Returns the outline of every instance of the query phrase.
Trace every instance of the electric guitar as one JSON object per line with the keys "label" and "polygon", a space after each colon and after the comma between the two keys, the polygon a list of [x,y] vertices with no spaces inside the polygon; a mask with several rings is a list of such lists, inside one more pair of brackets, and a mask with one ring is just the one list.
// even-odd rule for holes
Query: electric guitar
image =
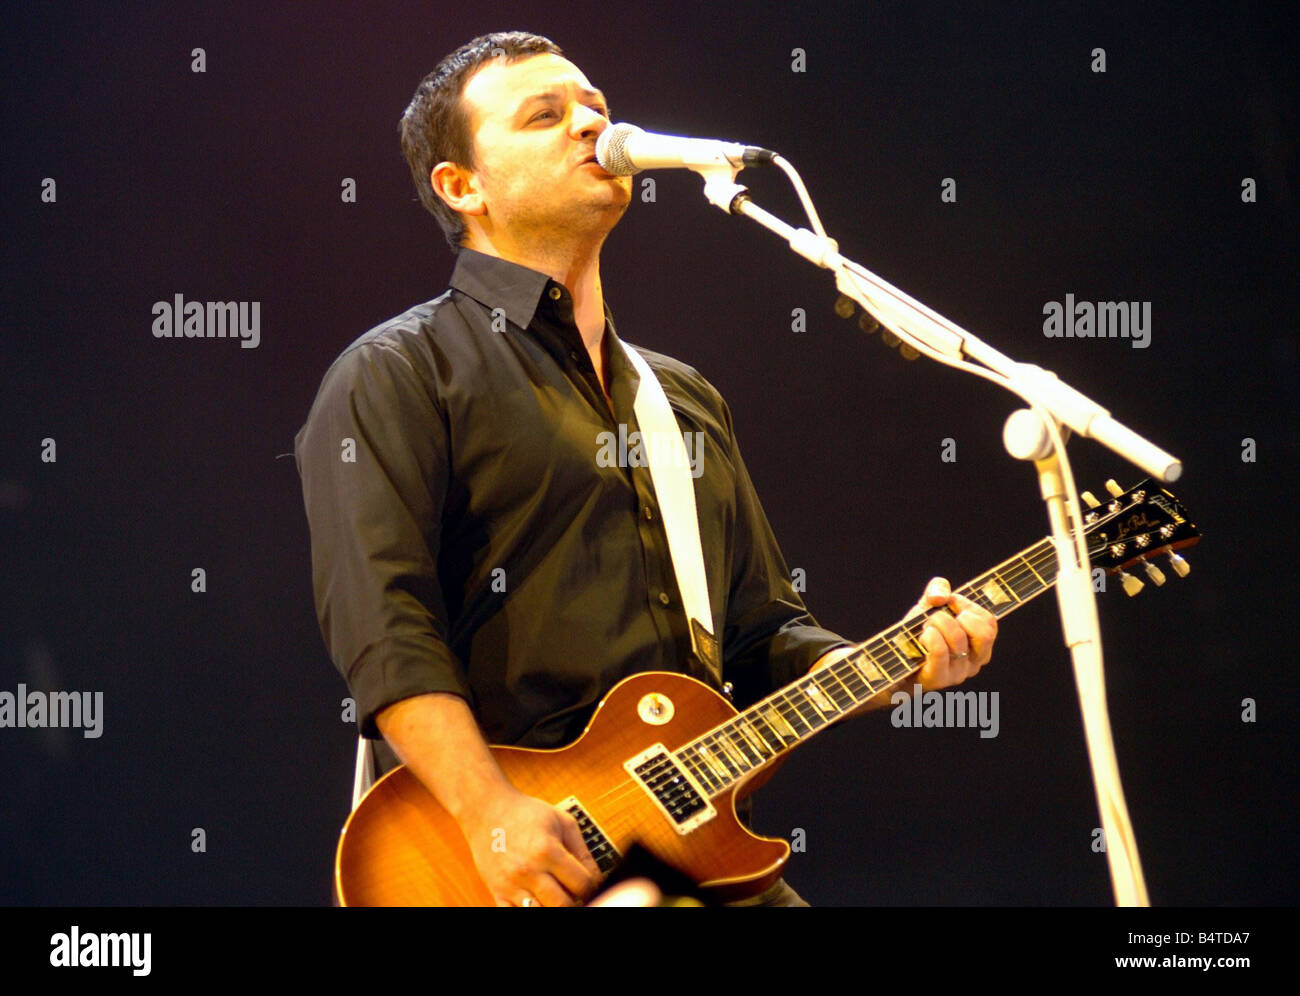
{"label": "electric guitar", "polygon": [[[515,787],[572,814],[600,871],[609,872],[634,842],[684,873],[720,902],[756,895],[776,881],[791,851],[785,840],[755,836],[738,821],[733,804],[765,782],[790,751],[861,704],[920,669],[925,653],[918,641],[928,616],[943,607],[916,612],[861,644],[839,662],[802,677],[740,713],[725,698],[701,682],[678,673],[648,672],[626,677],[605,695],[581,738],[554,751],[493,746],[494,757]],[[389,772],[372,787],[346,821],[336,854],[335,891],[339,906],[495,906],[456,821],[403,765]],[[1103,505],[1085,491],[1084,523],[1093,575],[1117,574],[1129,596],[1144,585],[1125,569],[1140,563],[1155,585],[1166,579],[1153,557],[1167,554],[1174,573],[1185,577],[1188,564],[1174,551],[1197,542],[1199,534],[1179,500],[1148,481],[1127,493],[1108,480],[1111,500]],[[1047,537],[956,590],[1001,618],[1055,584],[1058,562],[1054,544]]]}

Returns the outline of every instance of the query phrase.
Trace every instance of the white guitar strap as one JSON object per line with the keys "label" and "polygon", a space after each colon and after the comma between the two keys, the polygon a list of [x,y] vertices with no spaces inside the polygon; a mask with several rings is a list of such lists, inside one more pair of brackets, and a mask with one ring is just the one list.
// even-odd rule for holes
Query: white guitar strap
{"label": "white guitar strap", "polygon": [[[694,485],[683,437],[660,383],[644,359],[628,344],[620,343],[640,378],[634,402],[634,410],[642,438],[642,448],[647,460],[666,531],[672,563],[684,603],[693,653],[708,669],[720,685],[722,670],[703,562]],[[697,460],[703,459],[703,453],[696,453]]]}

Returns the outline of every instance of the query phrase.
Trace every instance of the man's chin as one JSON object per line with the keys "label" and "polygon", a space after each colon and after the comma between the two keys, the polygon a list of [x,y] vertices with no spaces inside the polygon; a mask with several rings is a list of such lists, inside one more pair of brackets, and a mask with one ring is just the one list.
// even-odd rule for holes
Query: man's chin
{"label": "man's chin", "polygon": [[629,207],[631,199],[630,192],[622,191],[607,198],[594,198],[588,203],[589,213],[591,217],[604,219],[611,225],[619,220]]}

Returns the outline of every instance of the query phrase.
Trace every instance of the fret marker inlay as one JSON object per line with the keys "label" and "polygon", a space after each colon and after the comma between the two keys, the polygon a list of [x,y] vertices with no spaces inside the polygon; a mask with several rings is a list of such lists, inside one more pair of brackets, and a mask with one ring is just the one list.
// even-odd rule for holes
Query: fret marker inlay
{"label": "fret marker inlay", "polygon": [[997,581],[990,579],[981,589],[982,593],[992,605],[1000,605],[1012,601],[1012,598]]}
{"label": "fret marker inlay", "polygon": [[924,655],[918,648],[915,642],[908,637],[905,632],[901,632],[893,638],[893,643],[906,658],[913,660],[922,658]]}
{"label": "fret marker inlay", "polygon": [[835,707],[816,683],[810,683],[802,688],[808,696],[823,713],[823,714],[836,712]]}

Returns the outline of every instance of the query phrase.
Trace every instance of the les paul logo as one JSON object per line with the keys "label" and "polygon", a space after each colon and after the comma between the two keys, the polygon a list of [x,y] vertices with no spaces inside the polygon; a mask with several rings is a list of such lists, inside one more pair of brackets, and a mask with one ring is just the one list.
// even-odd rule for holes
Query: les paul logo
{"label": "les paul logo", "polygon": [[1159,523],[1151,520],[1143,513],[1135,513],[1119,524],[1116,539],[1121,540],[1128,536],[1138,532],[1148,532],[1159,528]]}

